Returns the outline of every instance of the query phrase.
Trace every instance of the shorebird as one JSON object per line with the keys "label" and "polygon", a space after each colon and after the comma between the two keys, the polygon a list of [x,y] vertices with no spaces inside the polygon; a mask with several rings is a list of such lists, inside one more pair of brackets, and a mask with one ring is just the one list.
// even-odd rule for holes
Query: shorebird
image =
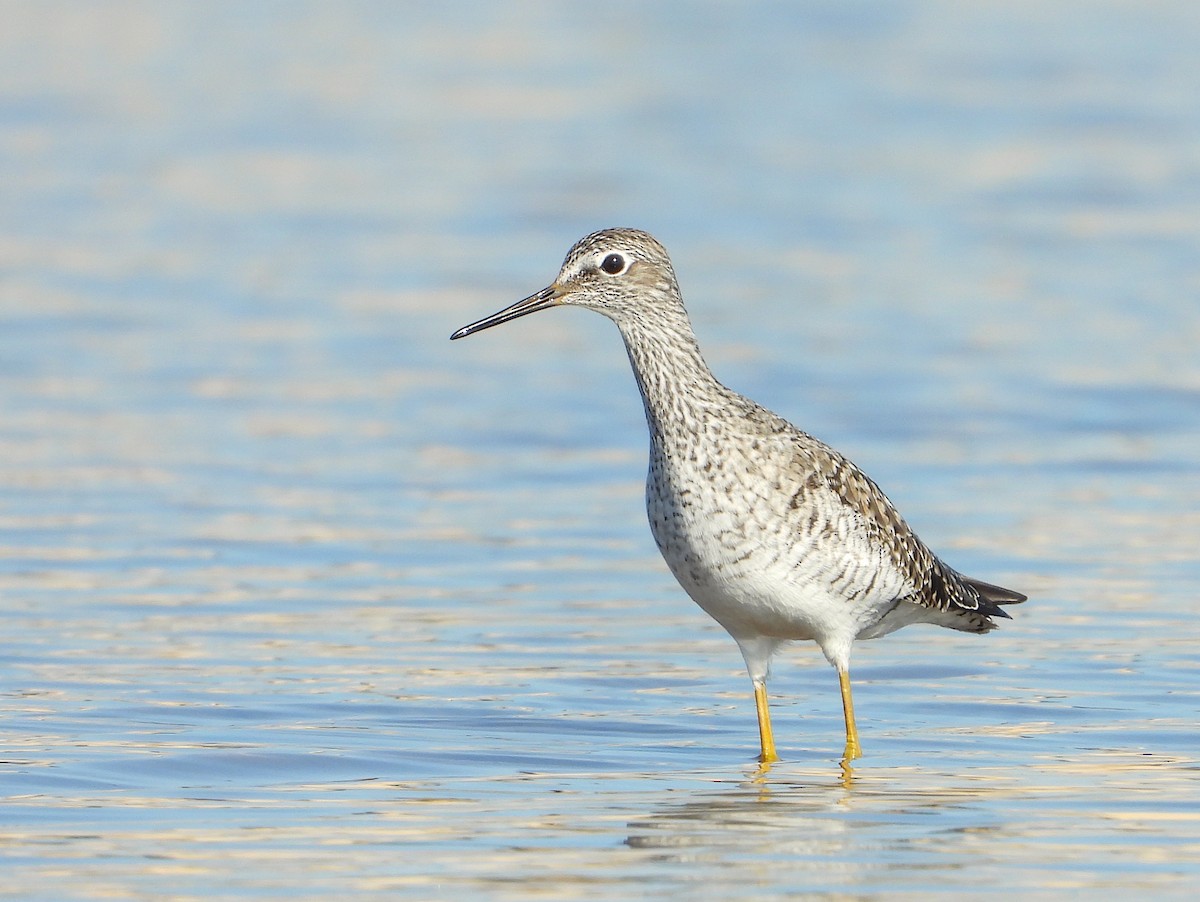
{"label": "shorebird", "polygon": [[554,283],[529,297],[453,333],[452,340],[555,306],[578,306],[601,313],[615,323],[623,339],[643,401],[651,439],[646,501],[651,532],[670,570],[690,597],[731,635],[741,650],[754,690],[762,765],[777,761],[766,688],[771,659],[780,647],[793,640],[814,640],[838,674],[846,732],[843,763],[861,756],[848,671],[854,640],[880,637],[910,624],[925,623],[981,634],[996,627],[992,618],[1009,618],[1000,606],[1022,602],[1026,595],[961,575],[933,554],[908,526],[878,486],[845,456],[717,381],[701,355],[668,254],[656,239],[644,231],[621,228],[593,232],[572,246]]}

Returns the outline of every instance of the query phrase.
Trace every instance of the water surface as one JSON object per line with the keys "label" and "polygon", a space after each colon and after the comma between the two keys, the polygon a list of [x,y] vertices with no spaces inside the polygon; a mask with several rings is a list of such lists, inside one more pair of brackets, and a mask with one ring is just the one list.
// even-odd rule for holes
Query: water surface
{"label": "water surface", "polygon": [[[5,898],[630,898],[1017,892],[1034,899],[1097,892],[1189,898],[1200,872],[1195,593],[1200,516],[1200,318],[1196,228],[1200,196],[1196,12],[1187,4],[851,4],[803,6],[455,4],[417,13],[385,4],[11,5],[0,43],[0,518],[0,842]],[[450,345],[449,332],[543,286],[578,236],[609,224],[649,228],[670,247],[704,351],[719,377],[845,451],[881,483],[921,535],[958,569],[1029,593],[1013,622],[984,638],[916,627],[855,649],[854,683],[865,757],[844,780],[836,676],[810,645],[780,655],[771,685],[782,764],[757,775],[753,704],[736,647],[679,591],[652,546],[640,501],[647,436],[616,330],[599,317],[558,310]]]}

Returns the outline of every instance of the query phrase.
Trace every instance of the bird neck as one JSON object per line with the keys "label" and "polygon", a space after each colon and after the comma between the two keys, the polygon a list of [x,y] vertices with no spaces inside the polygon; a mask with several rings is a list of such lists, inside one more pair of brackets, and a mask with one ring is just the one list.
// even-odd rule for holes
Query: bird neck
{"label": "bird neck", "polygon": [[618,323],[644,404],[648,425],[653,435],[660,437],[675,430],[670,425],[689,422],[703,410],[727,406],[730,392],[716,380],[703,358],[686,313],[681,306],[675,311],[659,311],[651,321],[643,318]]}

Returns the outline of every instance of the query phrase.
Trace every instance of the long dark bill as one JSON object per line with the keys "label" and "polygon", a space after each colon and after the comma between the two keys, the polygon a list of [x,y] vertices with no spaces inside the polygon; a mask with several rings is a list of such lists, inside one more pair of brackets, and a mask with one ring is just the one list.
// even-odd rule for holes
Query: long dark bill
{"label": "long dark bill", "polygon": [[552,285],[492,315],[456,330],[450,337],[452,341],[483,330],[556,305],[560,290],[557,285]]}

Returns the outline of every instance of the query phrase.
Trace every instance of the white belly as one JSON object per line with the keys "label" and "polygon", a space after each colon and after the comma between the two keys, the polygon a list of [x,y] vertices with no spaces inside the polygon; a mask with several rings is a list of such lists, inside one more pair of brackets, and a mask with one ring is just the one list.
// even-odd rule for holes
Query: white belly
{"label": "white belly", "polygon": [[781,490],[776,498],[740,493],[738,479],[709,491],[671,489],[671,484],[652,473],[647,488],[647,507],[652,532],[668,566],[692,599],[740,642],[756,639],[816,640],[828,656],[846,651],[857,636],[868,633],[906,591],[903,578],[881,547],[873,547],[861,525],[845,507],[830,503],[816,516],[787,509],[788,492]]}

